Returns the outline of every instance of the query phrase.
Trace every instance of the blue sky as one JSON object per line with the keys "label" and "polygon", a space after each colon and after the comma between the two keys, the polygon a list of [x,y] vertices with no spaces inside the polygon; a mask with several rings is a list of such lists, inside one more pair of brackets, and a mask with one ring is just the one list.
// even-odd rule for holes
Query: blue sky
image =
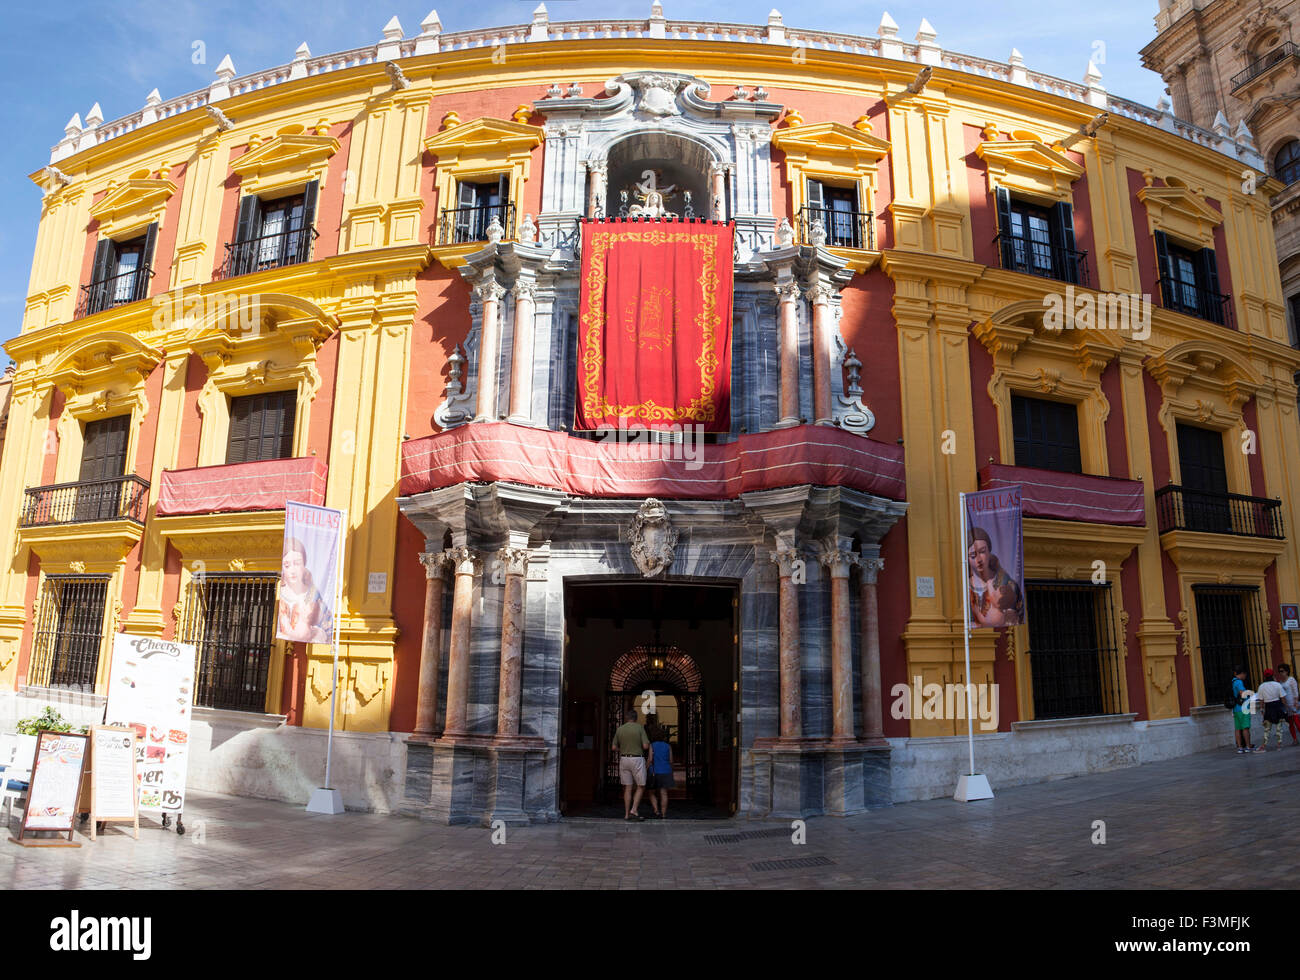
{"label": "blue sky", "polygon": [[[436,2],[445,32],[529,22],[537,0],[442,0],[259,0],[237,4],[188,0],[115,0],[111,3],[8,4],[0,54],[6,96],[0,105],[0,245],[0,340],[17,335],[27,288],[39,211],[40,191],[26,176],[45,165],[69,118],[99,102],[108,122],[141,107],[148,92],[157,86],[164,100],[207,86],[222,55],[229,53],[239,74],[287,63],[304,40],[315,56],[376,42],[386,21],[396,13],[408,37],[419,33],[419,24]],[[1084,7],[1058,0],[1001,0],[992,3],[948,0],[863,6],[846,0],[775,0],[788,26],[871,35],[886,8],[900,26],[900,36],[911,41],[922,17],[929,19],[945,49],[1001,60],[1018,47],[1030,69],[1080,81],[1093,52],[1104,52],[1103,83],[1112,92],[1153,106],[1164,90],[1160,77],[1140,67],[1137,51],[1154,36],[1155,0],[1093,0]],[[663,0],[667,18],[765,24],[772,2],[728,3],[720,16],[718,3],[701,0]],[[551,20],[647,18],[650,0],[547,0]],[[193,63],[196,40],[204,43],[206,64]]]}

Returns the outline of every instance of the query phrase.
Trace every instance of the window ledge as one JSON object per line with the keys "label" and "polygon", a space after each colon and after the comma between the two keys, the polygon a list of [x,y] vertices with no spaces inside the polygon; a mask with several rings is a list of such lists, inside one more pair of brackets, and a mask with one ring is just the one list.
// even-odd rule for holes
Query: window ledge
{"label": "window ledge", "polygon": [[21,685],[17,692],[19,696],[44,700],[53,705],[63,704],[81,707],[105,707],[107,700],[106,695],[82,692],[63,688],[53,688],[25,685]]}
{"label": "window ledge", "polygon": [[193,721],[202,721],[212,725],[228,725],[245,728],[274,729],[285,725],[288,716],[226,709],[219,709],[195,706],[192,713]]}
{"label": "window ledge", "polygon": [[1019,721],[1011,723],[1012,732],[1031,731],[1077,727],[1098,727],[1111,725],[1118,726],[1128,725],[1137,720],[1137,713],[1123,713],[1125,714],[1081,716],[1054,719]]}

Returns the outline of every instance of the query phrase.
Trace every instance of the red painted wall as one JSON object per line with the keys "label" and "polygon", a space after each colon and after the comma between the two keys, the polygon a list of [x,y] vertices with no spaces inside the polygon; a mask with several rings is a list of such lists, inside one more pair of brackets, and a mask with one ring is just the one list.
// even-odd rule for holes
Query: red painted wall
{"label": "red painted wall", "polygon": [[[1273,562],[1265,571],[1265,595],[1262,600],[1266,603],[1266,617],[1269,624],[1280,624],[1280,600],[1277,576],[1277,565]],[[1268,639],[1271,653],[1270,662],[1275,666],[1285,659],[1289,661],[1289,657],[1284,656],[1282,638],[1275,628],[1270,631]]]}
{"label": "red painted wall", "polygon": [[1147,474],[1138,474],[1152,482],[1153,490],[1157,491],[1175,481],[1171,480],[1168,438],[1164,428],[1159,421],[1159,413],[1163,405],[1163,396],[1159,385],[1149,372],[1143,370],[1143,378],[1151,457],[1151,472]]}
{"label": "red painted wall", "polygon": [[316,368],[322,382],[313,403],[308,434],[308,455],[313,449],[319,458],[328,460],[332,426],[332,415],[337,379],[337,364],[340,333],[336,331],[320,345],[316,357]]}
{"label": "red painted wall", "polygon": [[177,461],[177,469],[191,468],[197,465],[202,419],[198,406],[198,396],[207,379],[208,369],[197,354],[191,354],[188,360],[184,394],[180,424],[180,434]]}
{"label": "red painted wall", "polygon": [[344,194],[353,126],[352,121],[336,124],[330,128],[329,134],[339,141],[339,150],[330,158],[323,187],[319,191],[315,223],[318,235],[313,247],[312,259],[319,260],[337,255],[341,244],[341,230]]}
{"label": "red painted wall", "polygon": [[898,338],[892,314],[894,295],[893,281],[877,268],[864,275],[856,275],[842,291],[842,316],[839,326],[846,345],[855,352],[862,363],[860,383],[865,391],[863,400],[876,416],[876,424],[870,433],[871,439],[892,444],[902,437],[901,398],[901,383],[899,375]]}
{"label": "red painted wall", "polygon": [[457,344],[465,342],[470,326],[470,288],[463,278],[435,261],[417,278],[418,313],[413,328],[412,351],[405,432],[416,438],[431,434],[438,429],[433,420],[433,413],[444,398],[448,375],[447,361]]}
{"label": "red painted wall", "polygon": [[1118,360],[1113,360],[1103,371],[1100,379],[1102,392],[1111,407],[1105,423],[1105,430],[1109,475],[1113,477],[1130,477],[1130,472],[1124,428],[1124,410]]}
{"label": "red painted wall", "polygon": [[[1214,228],[1214,249],[1221,293],[1233,298],[1233,310],[1232,329],[1241,329],[1236,308],[1236,300],[1226,238],[1226,224],[1220,224]],[[1222,211],[1219,201],[1206,197],[1206,203]]]}
{"label": "red painted wall", "polygon": [[[1134,231],[1141,292],[1151,295],[1156,306],[1160,304],[1158,289],[1159,274],[1154,239],[1149,230],[1148,217],[1145,206],[1138,197],[1138,193],[1146,186],[1142,174],[1138,171],[1127,167],[1126,174],[1130,197],[1130,205]],[[1164,183],[1158,180],[1154,183],[1158,186]]]}
{"label": "red painted wall", "polygon": [[179,218],[181,203],[184,197],[188,164],[180,163],[171,169],[168,177],[178,188],[167,201],[152,260],[154,276],[150,284],[149,296],[154,296],[167,292],[170,287],[170,277],[173,266],[176,242],[179,232]]}
{"label": "red painted wall", "polygon": [[[988,392],[988,386],[993,374],[992,354],[971,334],[968,339],[969,368],[973,411],[975,466],[977,472],[988,463],[990,458],[997,463],[1014,463],[1014,459],[1002,460],[996,406]],[[961,453],[960,443],[957,448]]]}
{"label": "red painted wall", "polygon": [[1130,616],[1129,625],[1121,639],[1125,655],[1124,668],[1129,701],[1129,711],[1137,713],[1137,721],[1145,720],[1149,717],[1146,699],[1146,679],[1143,673],[1143,660],[1136,634],[1141,618],[1142,608],[1139,577],[1135,550],[1123,564],[1120,579],[1120,588],[1124,609]]}
{"label": "red painted wall", "polygon": [[27,578],[24,602],[26,622],[20,645],[16,677],[26,680],[29,667],[35,628],[35,612],[34,608],[40,571],[40,562],[35,553],[30,552],[27,567]]}
{"label": "red painted wall", "polygon": [[974,151],[984,140],[982,129],[974,125],[964,124],[962,129],[969,199],[970,203],[974,261],[995,268],[1001,265],[993,239],[998,233],[996,208],[993,195],[989,191],[986,162]]}
{"label": "red painted wall", "polygon": [[58,443],[57,424],[65,405],[65,397],[59,389],[55,388],[52,392],[50,406],[50,418],[44,444],[40,450],[43,455],[40,485],[55,484],[58,458],[57,453],[63,449]]}
{"label": "red painted wall", "polygon": [[[1257,406],[1257,400],[1252,398],[1243,405],[1242,414],[1246,428],[1256,436],[1256,453],[1246,455],[1251,486],[1250,495],[1263,497],[1268,495],[1262,462],[1262,455],[1266,450],[1259,437]],[[1242,448],[1242,433],[1229,431],[1226,448],[1228,452],[1240,452]]]}
{"label": "red painted wall", "polygon": [[[222,186],[222,195],[218,228],[218,241],[214,243],[213,260],[213,280],[226,258],[226,244],[234,241],[237,228],[241,178],[229,170]],[[227,165],[231,164],[247,151],[247,144],[231,147]]]}
{"label": "red painted wall", "polygon": [[[1089,177],[1086,171],[1074,184],[1072,190],[1073,215],[1076,250],[1088,253],[1085,262],[1088,271],[1089,281],[1094,289],[1098,287],[1098,271],[1095,240],[1090,198]],[[1086,168],[1086,160],[1082,154],[1074,152],[1067,152],[1067,157],[1080,166]]]}
{"label": "red painted wall", "polygon": [[425,540],[421,532],[404,515],[399,518],[396,530],[397,546],[393,584],[393,609],[395,621],[401,626],[401,634],[396,641],[394,654],[393,697],[389,726],[392,731],[413,731],[416,718],[426,576],[423,566],[419,563],[418,554],[424,550]]}

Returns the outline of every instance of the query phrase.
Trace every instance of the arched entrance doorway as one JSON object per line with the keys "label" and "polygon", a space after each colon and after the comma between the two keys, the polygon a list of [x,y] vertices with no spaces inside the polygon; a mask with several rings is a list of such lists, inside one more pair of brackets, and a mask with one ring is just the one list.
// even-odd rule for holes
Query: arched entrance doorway
{"label": "arched entrance doorway", "polygon": [[611,747],[614,732],[628,711],[636,709],[640,721],[650,720],[667,727],[677,781],[672,797],[683,804],[674,814],[724,816],[734,812],[737,798],[737,733],[734,721],[738,703],[737,591],[734,584],[722,582],[659,582],[609,578],[566,582],[562,738],[559,779],[561,812],[623,815],[617,761]]}
{"label": "arched entrance doorway", "polygon": [[[607,695],[607,723],[606,742],[612,742],[615,730],[628,710],[637,709],[639,719],[651,733],[654,725],[664,729],[678,776],[678,786],[670,795],[708,804],[710,800],[708,745],[705,740],[704,695],[699,668],[689,654],[674,645],[655,642],[636,646],[618,659],[610,673]],[[611,752],[605,766],[605,790],[607,798],[621,793],[618,777],[618,760]]]}

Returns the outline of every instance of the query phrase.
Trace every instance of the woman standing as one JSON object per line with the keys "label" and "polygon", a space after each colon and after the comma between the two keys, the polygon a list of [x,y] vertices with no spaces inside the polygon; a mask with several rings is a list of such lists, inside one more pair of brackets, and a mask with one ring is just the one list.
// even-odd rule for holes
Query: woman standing
{"label": "woman standing", "polygon": [[668,802],[668,792],[674,785],[671,747],[667,740],[667,733],[663,726],[655,725],[651,730],[651,767],[650,800],[656,816],[660,818],[666,818]]}

